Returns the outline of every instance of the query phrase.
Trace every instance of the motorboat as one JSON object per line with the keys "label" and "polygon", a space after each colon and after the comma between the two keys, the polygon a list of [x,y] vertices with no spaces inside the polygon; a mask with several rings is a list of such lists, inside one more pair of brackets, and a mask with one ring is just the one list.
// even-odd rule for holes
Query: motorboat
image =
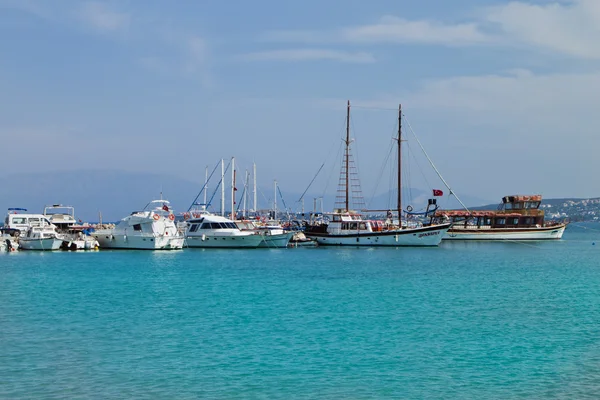
{"label": "motorboat", "polygon": [[56,226],[57,232],[61,235],[64,241],[60,248],[67,250],[89,250],[98,249],[99,245],[98,240],[90,235],[92,227],[88,225],[84,225],[77,221],[75,217],[74,207],[59,204],[45,206],[43,214],[50,222]]}
{"label": "motorboat", "polygon": [[196,248],[257,248],[262,244],[264,236],[259,232],[255,230],[241,230],[234,221],[225,217],[208,213],[203,213],[186,221],[186,228],[185,235],[187,247]]}
{"label": "motorboat", "polygon": [[64,239],[57,233],[56,228],[53,224],[44,223],[38,226],[31,226],[27,231],[24,236],[19,237],[19,248],[25,250],[50,251],[59,250],[64,241]]}
{"label": "motorboat", "polygon": [[135,211],[121,220],[112,228],[96,230],[90,234],[99,242],[100,248],[115,249],[171,250],[182,249],[184,244],[184,236],[179,232],[175,223],[175,216],[168,200],[159,199],[150,201],[142,211]]}

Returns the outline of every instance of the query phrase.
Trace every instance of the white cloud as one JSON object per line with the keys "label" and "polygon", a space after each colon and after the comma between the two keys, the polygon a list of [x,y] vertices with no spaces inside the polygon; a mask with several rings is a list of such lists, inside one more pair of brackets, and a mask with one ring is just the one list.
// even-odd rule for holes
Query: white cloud
{"label": "white cloud", "polygon": [[600,145],[600,138],[597,134],[597,95],[600,91],[600,72],[538,74],[524,70],[516,70],[501,74],[455,77],[428,81],[412,92],[392,93],[378,99],[354,102],[359,105],[393,109],[402,101],[404,111],[420,139],[428,142],[426,147],[444,174],[460,193],[473,193],[475,187],[483,193],[497,197],[507,194],[498,190],[529,193],[544,190],[547,196],[598,196],[597,187],[590,186],[588,182],[595,181],[595,173],[600,167],[596,153]]}
{"label": "white cloud", "polygon": [[523,44],[581,58],[600,59],[600,0],[573,0],[567,3],[555,2],[543,5],[539,5],[523,2],[512,2],[506,5],[488,8],[483,19],[499,30],[500,34],[510,43]]}
{"label": "white cloud", "polygon": [[105,32],[114,32],[123,30],[128,28],[130,23],[130,18],[129,14],[112,10],[104,3],[93,1],[89,1],[82,4],[78,11],[77,15],[82,21],[98,31]]}
{"label": "white cloud", "polygon": [[9,9],[19,10],[36,16],[42,18],[48,18],[49,14],[47,10],[42,7],[38,2],[31,0],[0,0],[0,8]]}
{"label": "white cloud", "polygon": [[449,25],[438,22],[425,20],[415,21],[409,21],[405,19],[392,16],[384,16],[378,23],[370,25],[366,25],[343,29],[338,33],[340,40],[345,42],[360,43],[388,42],[397,43],[423,43],[453,45],[482,43],[490,40],[490,38],[482,33],[476,23],[462,23],[453,25]]}
{"label": "white cloud", "polygon": [[507,4],[478,9],[475,17],[463,22],[453,23],[431,20],[409,20],[393,16],[385,16],[375,23],[336,28],[332,30],[312,31],[274,31],[265,33],[260,39],[267,41],[291,43],[321,43],[355,45],[388,44],[424,44],[450,46],[472,46],[481,44],[506,47],[524,47],[553,52],[578,58],[593,59],[600,59],[600,0],[570,0],[552,2],[541,5],[523,1],[514,1]]}
{"label": "white cloud", "polygon": [[375,62],[375,58],[371,54],[363,52],[348,52],[323,49],[305,48],[303,49],[288,49],[268,51],[245,54],[241,58],[245,60],[254,61],[272,60],[277,61],[300,61],[327,60],[351,63],[371,63]]}

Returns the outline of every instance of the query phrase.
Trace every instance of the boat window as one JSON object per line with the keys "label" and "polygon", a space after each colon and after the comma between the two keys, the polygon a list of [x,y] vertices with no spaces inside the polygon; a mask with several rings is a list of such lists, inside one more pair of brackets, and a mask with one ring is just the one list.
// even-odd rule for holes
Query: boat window
{"label": "boat window", "polygon": [[198,229],[200,225],[201,224],[192,224],[189,230],[189,232],[196,232]]}
{"label": "boat window", "polygon": [[26,219],[23,217],[19,217],[17,218],[13,218],[12,220],[14,224],[24,224],[26,223]]}
{"label": "boat window", "polygon": [[137,224],[133,225],[134,232],[135,231],[142,231],[142,227],[141,224]]}
{"label": "boat window", "polygon": [[484,225],[491,225],[492,223],[492,219],[490,217],[486,217],[484,221]]}
{"label": "boat window", "polygon": [[507,210],[509,210],[513,208],[513,204],[511,203],[506,203],[504,208]]}
{"label": "boat window", "polygon": [[524,219],[524,224],[527,225],[532,225],[534,223],[534,219],[532,217],[528,217]]}
{"label": "boat window", "polygon": [[519,218],[517,217],[513,218],[508,219],[508,223],[514,225],[518,225],[519,221]]}
{"label": "boat window", "polygon": [[[337,215],[333,215],[333,222],[340,222],[341,220],[341,216]],[[343,227],[342,229],[344,229]]]}
{"label": "boat window", "polygon": [[506,223],[506,219],[504,218],[497,218],[496,220],[496,224],[499,225],[504,225]]}
{"label": "boat window", "polygon": [[362,230],[367,230],[367,227],[365,222],[361,222],[359,225],[359,229]]}

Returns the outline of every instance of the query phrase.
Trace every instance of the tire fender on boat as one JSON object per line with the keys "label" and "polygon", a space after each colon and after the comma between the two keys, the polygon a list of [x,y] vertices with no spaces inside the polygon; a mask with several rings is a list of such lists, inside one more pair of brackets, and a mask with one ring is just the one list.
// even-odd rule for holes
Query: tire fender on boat
{"label": "tire fender on boat", "polygon": [[175,218],[174,214],[169,214],[169,220],[173,221]]}
{"label": "tire fender on boat", "polygon": [[154,220],[158,221],[160,218],[161,217],[157,214],[154,214],[153,217]]}

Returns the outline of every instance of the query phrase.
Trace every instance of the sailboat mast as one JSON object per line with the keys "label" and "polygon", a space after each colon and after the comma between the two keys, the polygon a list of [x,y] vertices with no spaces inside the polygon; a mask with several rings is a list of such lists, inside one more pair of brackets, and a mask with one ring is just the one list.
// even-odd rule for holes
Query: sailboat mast
{"label": "sailboat mast", "polygon": [[224,165],[224,161],[225,160],[221,159],[221,216],[225,217],[225,182],[224,178],[225,174]]}
{"label": "sailboat mast", "polygon": [[253,211],[257,214],[257,189],[256,170],[256,165],[257,164],[253,163]]}
{"label": "sailboat mast", "polygon": [[346,136],[345,145],[346,143],[345,152],[345,211],[349,211],[349,157],[350,135],[350,102],[348,99],[347,106],[346,131]]}
{"label": "sailboat mast", "polygon": [[207,200],[208,182],[208,166],[206,166],[205,171],[205,179],[204,192],[203,205],[202,209],[205,210],[206,210],[207,204]]}
{"label": "sailboat mast", "polygon": [[398,221],[401,228],[402,226],[401,218],[402,216],[402,192],[401,187],[402,181],[401,158],[401,122],[402,124],[401,117],[402,113],[401,108],[401,103],[398,110],[398,140],[397,138],[398,146],[398,154],[397,159],[398,157],[397,180],[397,199]]}
{"label": "sailboat mast", "polygon": [[233,156],[231,160],[232,171],[232,175],[231,198],[231,220],[235,220],[235,194],[236,186],[235,188],[236,182],[235,160]]}

